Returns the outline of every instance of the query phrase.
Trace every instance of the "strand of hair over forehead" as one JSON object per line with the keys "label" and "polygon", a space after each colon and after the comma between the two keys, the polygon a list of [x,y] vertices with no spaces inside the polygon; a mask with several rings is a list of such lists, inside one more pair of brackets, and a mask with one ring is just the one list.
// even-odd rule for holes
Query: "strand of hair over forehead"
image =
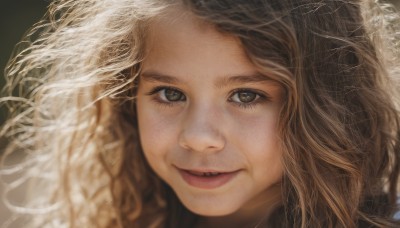
{"label": "strand of hair over forehead", "polygon": [[[25,37],[15,50],[15,57],[11,59],[7,66],[6,73],[7,84],[0,99],[0,105],[7,104],[12,116],[0,130],[0,136],[12,140],[6,149],[1,161],[5,167],[0,173],[5,180],[10,174],[23,176],[5,186],[3,198],[9,208],[18,213],[35,215],[55,212],[70,204],[82,204],[83,192],[70,180],[81,175],[90,176],[94,165],[86,165],[86,169],[74,170],[69,168],[74,164],[90,163],[96,153],[94,140],[81,132],[90,131],[94,124],[94,103],[105,98],[112,98],[128,89],[134,78],[121,74],[122,70],[129,69],[140,61],[138,55],[140,37],[136,37],[138,22],[157,13],[163,7],[150,1],[136,0],[104,0],[100,1],[82,0],[56,0],[50,4],[48,13]],[[9,195],[25,185],[25,182],[33,179],[37,181],[35,189],[43,188],[35,195],[31,196],[36,199],[29,207],[9,201]],[[26,161],[15,165],[8,165],[7,159],[11,154],[23,152],[30,157]],[[71,148],[70,141],[74,134],[83,136],[81,145],[76,146],[80,153],[74,154],[68,152]],[[105,182],[100,180],[98,186],[92,186],[95,191],[100,189]],[[98,93],[92,93],[96,87],[107,88]],[[60,197],[60,193],[72,196],[63,201]],[[58,186],[64,189],[58,189],[57,193],[51,189]],[[13,218],[6,224],[12,226]],[[108,145],[108,150],[112,150],[113,145]],[[103,126],[96,126],[99,130]]]}

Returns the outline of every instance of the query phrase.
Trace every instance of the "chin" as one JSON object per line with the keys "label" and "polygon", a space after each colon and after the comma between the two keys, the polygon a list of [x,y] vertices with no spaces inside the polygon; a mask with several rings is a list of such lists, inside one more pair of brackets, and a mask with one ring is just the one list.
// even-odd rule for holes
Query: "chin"
{"label": "chin", "polygon": [[219,216],[225,216],[233,213],[237,211],[239,209],[235,207],[229,207],[229,205],[209,205],[211,204],[206,205],[202,204],[203,205],[194,205],[191,203],[187,204],[183,203],[187,209],[194,213],[195,214],[202,216],[208,217]]}

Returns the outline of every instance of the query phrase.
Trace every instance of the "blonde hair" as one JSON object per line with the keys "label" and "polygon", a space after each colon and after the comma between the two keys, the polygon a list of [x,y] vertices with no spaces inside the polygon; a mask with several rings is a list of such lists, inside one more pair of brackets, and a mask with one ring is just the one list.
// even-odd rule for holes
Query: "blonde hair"
{"label": "blonde hair", "polygon": [[2,173],[23,172],[22,179],[6,187],[6,194],[25,181],[32,181],[33,191],[26,206],[9,205],[15,212],[33,216],[29,219],[34,227],[162,227],[189,227],[198,217],[183,207],[173,192],[149,167],[142,154],[138,135],[134,104],[135,88],[145,45],[146,29],[153,17],[160,15],[168,8],[178,4],[216,27],[219,31],[239,37],[250,60],[263,72],[276,79],[286,90],[287,101],[282,111],[279,134],[283,141],[285,174],[283,178],[284,204],[275,211],[267,223],[282,227],[354,227],[363,225],[392,226],[396,224],[390,217],[394,211],[399,171],[400,124],[395,77],[399,77],[399,67],[394,65],[399,61],[399,16],[387,6],[365,1],[278,1],[200,1],[100,0],[59,0],[52,2],[46,15],[27,35],[6,68],[7,84],[2,102],[7,102],[11,115],[0,131],[0,136],[10,139],[3,158],[4,163],[9,155],[22,152],[28,155],[24,161],[13,167],[4,167]]}
{"label": "blonde hair", "polygon": [[[41,22],[36,24],[19,46],[20,50],[10,61],[6,70],[7,79],[6,96],[2,99],[7,100],[12,118],[1,128],[1,135],[11,139],[5,151],[4,160],[9,154],[22,152],[30,156],[15,168],[23,168],[24,175],[35,181],[34,188],[27,207],[11,207],[17,212],[35,215],[35,226],[42,227],[53,224],[65,224],[70,227],[100,227],[118,224],[122,226],[124,219],[134,219],[139,215],[131,210],[132,205],[137,210],[142,207],[136,197],[143,195],[137,184],[144,185],[142,179],[147,177],[139,160],[132,158],[138,146],[136,129],[119,116],[123,113],[121,102],[130,102],[134,99],[126,92],[132,90],[135,74],[134,69],[142,59],[143,38],[142,24],[149,17],[161,10],[162,6],[148,1],[134,1],[130,0],[106,1],[65,0],[52,2],[47,13]],[[127,197],[122,199],[113,198],[113,194],[120,194]],[[13,185],[5,189],[6,193],[13,190]],[[139,169],[138,173],[127,169]]]}

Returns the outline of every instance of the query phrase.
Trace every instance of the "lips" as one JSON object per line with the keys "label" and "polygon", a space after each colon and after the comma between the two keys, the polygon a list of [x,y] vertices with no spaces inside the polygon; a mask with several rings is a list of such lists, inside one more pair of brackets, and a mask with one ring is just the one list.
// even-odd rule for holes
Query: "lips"
{"label": "lips", "polygon": [[193,187],[204,189],[213,189],[221,187],[229,182],[237,175],[239,171],[224,172],[214,171],[202,171],[192,170],[178,169],[181,176],[184,181],[188,184]]}

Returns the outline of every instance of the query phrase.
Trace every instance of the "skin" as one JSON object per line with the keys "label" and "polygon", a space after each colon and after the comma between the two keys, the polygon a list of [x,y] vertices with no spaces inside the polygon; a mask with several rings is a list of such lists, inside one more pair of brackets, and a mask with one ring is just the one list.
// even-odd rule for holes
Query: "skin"
{"label": "skin", "polygon": [[[217,32],[214,27],[197,19],[189,13],[170,12],[162,17],[154,20],[150,27],[145,58],[143,62],[137,93],[137,112],[141,144],[146,158],[152,168],[175,192],[183,204],[190,210],[203,218],[200,223],[209,227],[227,225],[232,227],[256,222],[265,217],[273,206],[279,202],[280,190],[280,183],[283,171],[281,159],[282,155],[277,134],[277,123],[282,102],[282,87],[264,75],[260,75],[255,67],[248,59],[239,41],[234,37]],[[190,185],[182,177],[181,170],[235,172],[234,177],[221,186],[210,189],[201,188]]]}

